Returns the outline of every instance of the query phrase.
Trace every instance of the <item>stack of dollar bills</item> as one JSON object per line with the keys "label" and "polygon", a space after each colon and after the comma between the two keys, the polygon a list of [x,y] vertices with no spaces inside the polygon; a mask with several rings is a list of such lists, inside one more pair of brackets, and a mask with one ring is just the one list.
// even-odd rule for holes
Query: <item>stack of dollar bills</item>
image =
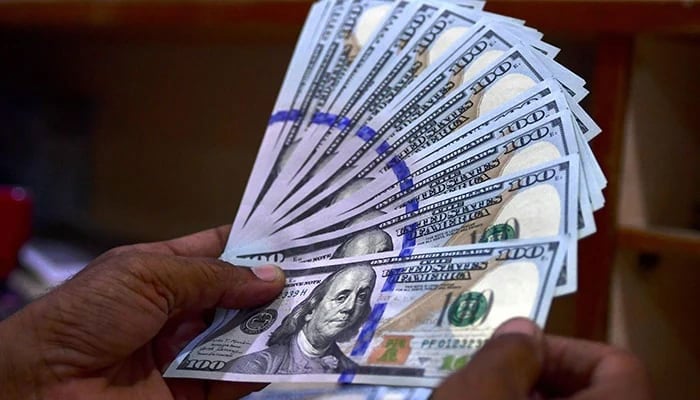
{"label": "stack of dollar bills", "polygon": [[[410,398],[417,393],[407,387],[432,387],[467,362],[504,320],[523,315],[544,326],[553,297],[577,290],[577,240],[595,232],[593,212],[603,207],[606,180],[587,143],[601,131],[578,103],[588,94],[582,79],[553,60],[559,50],[542,40],[542,34],[517,19],[482,11],[483,2],[471,0],[323,0],[312,4],[276,101],[222,259],[244,267],[274,263],[286,269],[287,284],[281,295],[268,305],[252,310],[219,310],[211,326],[184,349],[167,371],[165,376],[238,381],[279,382],[324,382],[367,384],[366,393],[403,393]],[[404,392],[392,392],[387,386],[404,386]]]}

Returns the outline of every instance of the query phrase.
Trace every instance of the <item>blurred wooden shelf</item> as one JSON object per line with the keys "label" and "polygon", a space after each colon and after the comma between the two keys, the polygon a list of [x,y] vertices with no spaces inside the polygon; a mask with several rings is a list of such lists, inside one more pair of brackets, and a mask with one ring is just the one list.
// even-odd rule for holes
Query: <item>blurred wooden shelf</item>
{"label": "blurred wooden shelf", "polygon": [[685,1],[621,0],[495,0],[486,2],[486,10],[507,15],[525,20],[528,25],[547,33],[556,32],[589,33],[597,35],[620,34],[693,34],[700,33],[700,7],[692,2]]}
{"label": "blurred wooden shelf", "polygon": [[0,4],[0,24],[21,26],[53,26],[57,27],[86,26],[102,27],[111,26],[135,27],[144,26],[169,27],[185,26],[196,27],[207,27],[242,22],[280,23],[297,24],[303,22],[311,2],[305,1],[272,1],[113,1],[109,2],[95,1],[61,1],[39,2],[10,1]]}
{"label": "blurred wooden shelf", "polygon": [[0,4],[0,30],[29,31],[33,33],[56,32],[64,34],[79,34],[121,39],[127,38],[211,42],[221,41],[232,42],[269,42],[294,41],[312,3],[304,1],[117,1],[110,2],[86,1],[25,2],[19,1],[10,1]]}
{"label": "blurred wooden shelf", "polygon": [[697,168],[697,153],[700,149],[700,119],[697,115],[697,100],[689,94],[700,86],[700,78],[696,77],[697,64],[700,60],[700,42],[675,38],[648,37],[636,42],[636,62],[631,81],[621,157],[619,210],[616,222],[617,229],[616,238],[620,248],[641,253],[700,256],[700,193],[697,189],[700,178],[700,172]]}
{"label": "blurred wooden shelf", "polygon": [[674,228],[640,228],[623,226],[618,229],[617,238],[618,246],[625,249],[629,249],[644,253],[661,254],[682,254],[696,257],[700,257],[700,232],[690,230]]}
{"label": "blurred wooden shelf", "polygon": [[[151,35],[156,32],[178,35],[185,27],[192,35],[202,35],[201,31],[206,31],[205,38],[219,37],[230,38],[241,32],[240,26],[251,29],[258,35],[275,38],[275,31],[287,31],[302,24],[312,2],[295,0],[287,1],[210,1],[156,1],[141,1],[11,1],[0,3],[0,27],[7,28],[82,31],[86,30],[114,32],[131,35],[140,33]],[[553,0],[493,0],[486,3],[486,10],[523,19],[531,26],[547,32],[566,32],[596,34],[681,33],[700,33],[700,8],[692,2],[680,1],[611,1]]]}

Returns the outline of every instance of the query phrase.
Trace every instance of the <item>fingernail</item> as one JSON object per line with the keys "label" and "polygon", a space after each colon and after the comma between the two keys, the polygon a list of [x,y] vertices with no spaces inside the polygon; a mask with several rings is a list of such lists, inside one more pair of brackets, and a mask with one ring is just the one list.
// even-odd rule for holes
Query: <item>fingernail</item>
{"label": "fingernail", "polygon": [[493,337],[501,336],[500,335],[513,333],[522,334],[535,337],[541,335],[541,330],[535,323],[530,320],[525,318],[519,317],[507,321],[501,325],[493,332]]}
{"label": "fingernail", "polygon": [[264,281],[271,282],[276,280],[280,277],[282,273],[281,269],[277,266],[273,265],[265,265],[252,268],[252,271],[257,278]]}

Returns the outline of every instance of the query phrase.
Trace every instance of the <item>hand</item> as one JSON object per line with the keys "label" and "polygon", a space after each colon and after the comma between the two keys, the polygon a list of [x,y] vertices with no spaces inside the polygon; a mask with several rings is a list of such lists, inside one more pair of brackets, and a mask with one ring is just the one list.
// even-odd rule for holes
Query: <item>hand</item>
{"label": "hand", "polygon": [[493,336],[465,367],[448,378],[434,393],[432,400],[469,399],[507,400],[516,399],[560,399],[585,400],[589,399],[644,400],[651,399],[651,389],[645,369],[639,361],[629,353],[601,343],[553,336],[544,336],[541,330],[531,321],[521,318],[516,318],[505,323],[497,329]]}
{"label": "hand", "polygon": [[190,380],[164,380],[160,372],[172,360],[182,347],[205,327],[203,314],[214,307],[247,308],[258,306],[273,300],[280,292],[284,284],[284,274],[278,267],[268,266],[252,269],[236,267],[213,258],[221,254],[229,231],[229,227],[221,227],[170,241],[117,248],[99,257],[75,277],[0,324],[0,384],[4,399],[52,398],[69,399],[119,398],[124,399],[215,398],[220,395],[232,398],[259,389],[262,385],[222,383]]}

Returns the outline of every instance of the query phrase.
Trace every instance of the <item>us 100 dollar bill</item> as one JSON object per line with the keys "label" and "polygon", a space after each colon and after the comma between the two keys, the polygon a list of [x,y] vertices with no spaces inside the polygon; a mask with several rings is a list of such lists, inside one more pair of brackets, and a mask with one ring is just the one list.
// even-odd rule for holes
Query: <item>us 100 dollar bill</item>
{"label": "us 100 dollar bill", "polygon": [[[190,344],[169,367],[164,376],[241,381],[343,382],[411,386],[435,386],[447,375],[464,364],[489,338],[498,325],[514,316],[524,316],[543,324],[550,307],[555,279],[561,265],[565,238],[561,237],[543,240],[526,240],[515,243],[494,243],[421,250],[403,257],[396,253],[381,257],[371,256],[301,265],[286,265],[287,283],[281,295],[270,304],[254,310],[229,311]],[[237,264],[256,265],[249,260],[235,260]]]}
{"label": "us 100 dollar bill", "polygon": [[[481,18],[480,22],[469,28],[452,23],[447,17],[442,19],[438,18],[411,48],[404,49],[390,69],[386,68],[368,90],[347,90],[351,94],[336,103],[329,113],[333,115],[347,116],[347,124],[332,124],[326,127],[320,126],[314,129],[326,131],[323,135],[309,135],[308,140],[317,139],[318,143],[311,145],[320,149],[309,156],[309,162],[296,173],[296,177],[288,183],[293,188],[310,179],[318,169],[326,166],[336,154],[341,156],[353,153],[364,144],[358,136],[348,134],[356,127],[365,124],[385,108],[401,111],[391,113],[394,119],[408,120],[417,117],[421,113],[391,105],[393,100],[406,97],[404,90],[418,96],[431,98],[435,101],[439,100],[439,94],[443,96],[462,82],[470,79],[508,48],[525,40],[524,35],[519,38],[509,32],[508,25],[502,22],[495,23],[492,17]],[[553,57],[557,50],[533,38],[526,42]],[[432,96],[424,94],[431,91],[435,92]]]}
{"label": "us 100 dollar bill", "polygon": [[505,138],[499,136],[504,133],[499,129],[474,138],[460,147],[447,148],[431,157],[410,166],[411,173],[398,183],[394,177],[386,174],[371,182],[353,196],[305,220],[303,225],[323,227],[322,221],[337,221],[335,225],[320,229],[316,233],[342,228],[357,220],[358,216],[416,206],[439,196],[483,183],[489,180],[512,174],[578,152],[578,146],[575,136],[573,124],[567,113],[558,113],[533,123],[533,125],[513,132]]}
{"label": "us 100 dollar bill", "polygon": [[[299,94],[299,87],[310,78],[312,68],[317,62],[323,50],[323,43],[316,42],[325,20],[332,12],[340,13],[340,5],[333,6],[328,2],[318,2],[312,6],[299,38],[281,88],[274,106],[273,113],[262,141],[251,176],[261,176],[270,174],[275,162],[271,153],[280,149],[279,132],[289,119],[296,118],[297,111],[292,106],[294,100]],[[250,179],[247,185],[232,227],[232,232],[240,234],[254,208],[264,184],[263,181]],[[232,235],[229,241],[232,245],[231,239],[239,235]]]}
{"label": "us 100 dollar bill", "polygon": [[[476,119],[471,123],[455,131],[448,136],[441,139],[430,139],[430,135],[421,136],[407,143],[413,149],[405,154],[413,154],[408,156],[404,164],[396,163],[396,167],[404,166],[402,178],[398,179],[391,169],[383,174],[384,167],[370,176],[361,178],[357,176],[340,189],[329,187],[321,192],[320,196],[328,198],[323,202],[309,202],[296,208],[280,219],[259,226],[253,236],[257,238],[264,237],[281,228],[297,223],[305,218],[316,215],[328,215],[329,211],[327,207],[335,210],[348,209],[342,207],[349,202],[366,187],[370,181],[376,189],[377,181],[391,179],[396,183],[412,175],[415,171],[412,166],[445,151],[454,152],[456,156],[474,149],[483,142],[503,136],[537,123],[544,118],[567,110],[567,101],[558,84],[552,80],[546,80],[527,94],[516,98],[503,110],[485,115]],[[438,141],[435,145],[427,147],[425,143]],[[397,155],[399,158],[406,155]]]}
{"label": "us 100 dollar bill", "polygon": [[[363,155],[351,154],[341,169],[337,170],[330,168],[324,174],[314,177],[306,186],[308,190],[300,189],[275,211],[275,215],[283,216],[301,205],[308,207],[323,201],[342,191],[347,185],[383,169],[394,170],[394,165],[401,162],[397,155],[410,156],[403,151],[416,137],[429,136],[438,140],[483,114],[500,104],[531,88],[553,74],[544,68],[537,57],[529,50],[518,45],[510,50],[483,75],[456,91],[427,112],[424,118],[395,133],[395,138],[390,135],[379,139],[372,137],[373,145],[357,152]],[[517,89],[502,89],[499,85],[508,85],[509,80],[516,80],[524,85],[516,85]]]}
{"label": "us 100 dollar bill", "polygon": [[[296,149],[300,135],[311,118],[309,113],[317,94],[326,92],[320,88],[333,85],[345,74],[350,62],[356,61],[358,51],[362,50],[361,59],[369,55],[378,47],[377,40],[371,38],[392,30],[394,24],[404,13],[419,7],[420,3],[397,2],[392,7],[390,2],[379,0],[334,0],[315,4],[303,30],[289,70],[286,76],[267,129],[233,227],[236,235],[231,237],[242,241],[250,231],[242,229],[250,220],[251,216],[266,197],[278,176]],[[439,8],[436,6],[425,5],[425,13]],[[321,11],[319,4],[326,5]]]}
{"label": "us 100 dollar bill", "polygon": [[[319,89],[308,93],[309,106],[302,108],[303,117],[298,124],[292,126],[292,131],[299,137],[304,139],[295,144],[283,167],[278,170],[279,176],[275,178],[275,185],[266,194],[263,207],[276,204],[279,199],[277,195],[285,192],[278,189],[288,187],[287,182],[309,157],[313,156],[315,145],[308,146],[309,138],[312,144],[315,140],[309,137],[316,130],[308,128],[329,125],[343,126],[349,122],[348,117],[320,111],[330,97],[330,101],[346,88],[353,93],[362,93],[370,87],[376,77],[404,48],[418,39],[422,32],[444,13],[453,13],[455,17],[460,16],[462,23],[472,25],[480,14],[463,7],[447,4],[434,4],[417,2],[406,8],[395,22],[392,18],[399,9],[397,6],[385,22],[392,22],[390,29],[386,29],[386,23],[357,57],[357,62],[353,63],[343,75],[342,82],[332,81],[338,84],[328,84],[326,89]],[[329,68],[330,72],[339,68]],[[319,81],[323,84],[324,80],[319,77]],[[327,89],[333,89],[332,93]]]}
{"label": "us 100 dollar bill", "polygon": [[[263,239],[249,247],[225,250],[224,257],[252,258],[272,262],[308,262],[326,259],[356,256],[400,249],[407,254],[420,247],[437,247],[491,241],[545,237],[560,235],[575,237],[577,231],[578,195],[578,156],[572,155],[522,171],[518,174],[494,180],[439,196],[406,210],[397,210],[339,229],[313,236],[300,224]],[[567,252],[565,277],[572,281],[562,280],[561,285],[576,282],[576,241],[570,241]]]}

